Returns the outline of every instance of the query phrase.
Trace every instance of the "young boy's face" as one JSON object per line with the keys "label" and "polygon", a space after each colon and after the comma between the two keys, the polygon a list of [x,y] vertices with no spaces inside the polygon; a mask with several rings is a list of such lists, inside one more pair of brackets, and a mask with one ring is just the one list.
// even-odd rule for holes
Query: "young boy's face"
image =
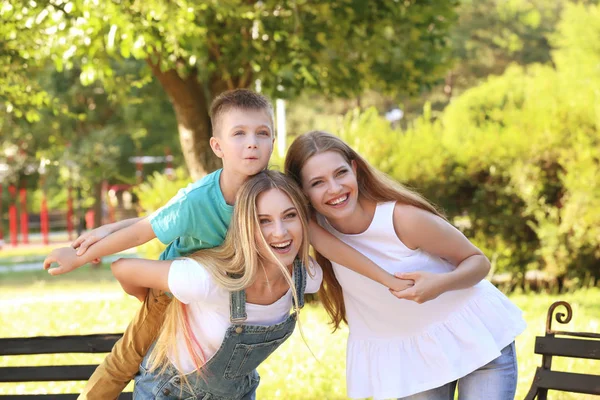
{"label": "young boy's face", "polygon": [[223,160],[223,168],[231,172],[235,172],[242,175],[249,176],[255,175],[267,167],[273,149],[274,135],[270,115],[264,110],[253,110],[231,109],[221,115],[217,124],[217,129],[210,141],[211,147],[217,156]]}

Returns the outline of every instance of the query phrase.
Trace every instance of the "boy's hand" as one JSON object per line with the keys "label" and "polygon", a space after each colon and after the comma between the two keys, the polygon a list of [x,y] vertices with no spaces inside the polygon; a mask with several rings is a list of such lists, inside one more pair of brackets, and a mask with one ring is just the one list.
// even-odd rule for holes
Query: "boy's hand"
{"label": "boy's hand", "polygon": [[[65,248],[54,249],[44,261],[43,267],[52,275],[58,275],[70,272],[83,265],[80,258],[78,257],[74,248],[70,247],[63,247]],[[56,263],[60,266],[54,268],[50,268],[52,263]]]}
{"label": "boy's hand", "polygon": [[70,246],[78,251],[75,253],[79,256],[83,255],[90,246],[95,243],[112,233],[112,230],[107,226],[101,226],[90,231],[84,233],[75,240]]}
{"label": "boy's hand", "polygon": [[416,272],[400,273],[393,274],[398,278],[402,280],[411,280],[415,283],[411,287],[405,290],[399,291],[389,290],[393,295],[400,299],[404,299],[414,301],[419,304],[435,299],[444,292],[443,285],[443,274],[438,274],[421,271],[414,271]]}

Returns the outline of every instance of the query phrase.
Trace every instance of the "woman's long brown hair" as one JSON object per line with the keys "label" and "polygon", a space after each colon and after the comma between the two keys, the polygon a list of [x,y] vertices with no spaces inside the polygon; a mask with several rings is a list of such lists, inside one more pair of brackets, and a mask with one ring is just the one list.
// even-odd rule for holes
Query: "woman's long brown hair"
{"label": "woman's long brown hair", "polygon": [[[315,155],[323,152],[332,151],[340,154],[349,165],[353,160],[357,168],[357,178],[359,195],[366,199],[377,203],[382,202],[395,201],[402,204],[411,205],[445,218],[437,208],[416,192],[393,180],[383,173],[377,170],[348,145],[338,137],[323,131],[312,131],[296,138],[288,150],[285,162],[285,174],[293,178],[302,188],[302,169],[308,160]],[[319,292],[319,297],[331,319],[334,331],[338,329],[342,321],[347,323],[345,307],[342,288],[334,273],[330,261],[315,251],[317,261],[323,269],[323,283]]]}

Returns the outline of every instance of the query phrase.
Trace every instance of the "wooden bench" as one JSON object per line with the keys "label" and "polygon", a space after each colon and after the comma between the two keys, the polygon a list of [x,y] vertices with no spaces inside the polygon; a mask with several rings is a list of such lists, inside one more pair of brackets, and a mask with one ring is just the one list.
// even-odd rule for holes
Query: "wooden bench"
{"label": "wooden bench", "polygon": [[[0,356],[7,356],[41,354],[78,353],[109,353],[115,343],[123,334],[97,334],[95,335],[44,337],[18,338],[0,338]],[[0,382],[38,382],[61,381],[84,381],[89,379],[98,365],[69,365],[53,366],[38,366],[0,367]],[[56,399],[61,400],[76,399],[79,394],[36,394],[12,395],[0,395],[0,399],[36,400],[45,399]],[[118,400],[132,399],[132,393],[123,393]]]}
{"label": "wooden bench", "polygon": [[552,304],[548,310],[545,336],[536,336],[535,353],[542,355],[542,365],[536,369],[532,385],[524,400],[531,400],[536,399],[543,400],[547,399],[548,390],[600,395],[600,376],[589,373],[577,373],[552,370],[552,357],[571,357],[595,360],[600,360],[600,334],[583,332],[556,331],[552,329],[552,319],[555,309],[561,306],[566,308],[567,314],[561,313],[556,313],[556,321],[562,324],[568,323],[572,317],[572,309],[568,302],[559,301]]}

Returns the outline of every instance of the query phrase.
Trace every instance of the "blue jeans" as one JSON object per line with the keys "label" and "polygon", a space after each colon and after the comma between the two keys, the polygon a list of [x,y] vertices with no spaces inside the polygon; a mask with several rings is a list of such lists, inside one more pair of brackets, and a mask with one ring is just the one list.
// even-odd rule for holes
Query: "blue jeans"
{"label": "blue jeans", "polygon": [[472,372],[456,381],[451,382],[443,386],[399,399],[401,400],[453,400],[458,385],[458,400],[514,400],[516,389],[518,372],[515,346],[514,342],[502,349],[500,356],[489,363]]}

